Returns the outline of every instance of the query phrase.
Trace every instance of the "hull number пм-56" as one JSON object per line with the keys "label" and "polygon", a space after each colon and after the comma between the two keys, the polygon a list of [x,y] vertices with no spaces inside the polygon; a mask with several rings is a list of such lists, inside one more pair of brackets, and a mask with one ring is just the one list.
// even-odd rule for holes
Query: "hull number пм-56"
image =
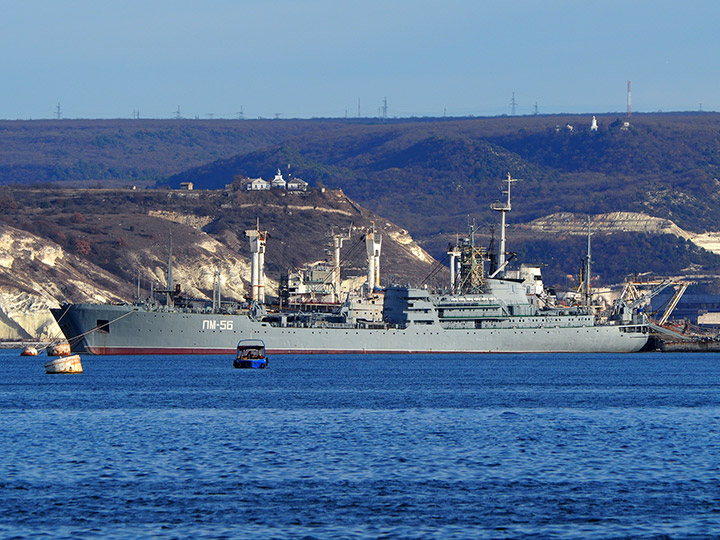
{"label": "hull number \u043f\u043c-56", "polygon": [[218,330],[222,331],[227,330],[233,330],[233,320],[223,320],[219,321],[213,320],[202,320],[202,330]]}

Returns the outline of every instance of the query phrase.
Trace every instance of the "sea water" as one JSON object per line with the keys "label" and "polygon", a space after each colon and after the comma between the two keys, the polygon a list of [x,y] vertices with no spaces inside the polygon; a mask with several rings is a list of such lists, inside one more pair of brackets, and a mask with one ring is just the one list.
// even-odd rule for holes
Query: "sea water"
{"label": "sea water", "polygon": [[372,355],[275,356],[266,370],[233,370],[231,356],[84,356],[82,375],[46,375],[42,357],[19,357],[19,351],[3,351],[0,385],[0,538],[270,538],[287,539],[646,538],[720,538],[720,356],[714,354]]}

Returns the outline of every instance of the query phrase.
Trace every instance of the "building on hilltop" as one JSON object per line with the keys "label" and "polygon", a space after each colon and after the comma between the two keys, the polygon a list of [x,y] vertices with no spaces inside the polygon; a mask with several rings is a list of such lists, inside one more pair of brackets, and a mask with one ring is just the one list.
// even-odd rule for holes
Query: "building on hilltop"
{"label": "building on hilltop", "polygon": [[308,183],[298,178],[292,178],[287,181],[287,190],[290,191],[303,191],[303,192],[308,190]]}
{"label": "building on hilltop", "polygon": [[271,188],[276,189],[286,189],[287,183],[283,177],[283,176],[279,168],[276,174],[272,181],[270,182]]}
{"label": "building on hilltop", "polygon": [[261,191],[273,189],[284,190],[296,192],[306,192],[309,187],[308,183],[298,178],[293,178],[289,177],[286,181],[280,169],[278,169],[277,172],[272,180],[265,180],[261,178],[249,179],[245,181],[244,186],[247,191]]}
{"label": "building on hilltop", "polygon": [[249,191],[253,191],[270,190],[270,183],[266,181],[261,178],[252,179],[252,180],[246,184],[246,189]]}

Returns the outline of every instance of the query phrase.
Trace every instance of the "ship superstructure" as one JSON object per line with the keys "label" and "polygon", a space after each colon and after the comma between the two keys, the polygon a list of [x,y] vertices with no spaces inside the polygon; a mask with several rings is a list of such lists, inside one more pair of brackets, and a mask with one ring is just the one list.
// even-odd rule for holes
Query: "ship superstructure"
{"label": "ship superstructure", "polygon": [[[470,226],[468,237],[450,248],[450,282],[447,290],[432,292],[426,288],[391,286],[381,289],[379,279],[381,236],[373,227],[365,234],[368,262],[367,282],[362,293],[348,296],[331,311],[292,309],[268,310],[264,303],[264,258],[266,231],[247,230],[253,256],[251,283],[253,299],[249,304],[211,309],[191,303],[169,302],[161,307],[153,303],[119,305],[67,304],[52,311],[74,352],[97,354],[231,354],[241,339],[262,339],[269,354],[301,353],[350,353],[631,352],[640,350],[648,341],[648,322],[643,312],[619,302],[611,315],[601,321],[593,312],[589,297],[576,307],[553,307],[543,299],[539,267],[521,266],[519,270],[506,270],[510,261],[505,252],[505,215],[510,209],[510,189],[513,179],[507,175],[507,201],[492,207],[501,213],[501,243],[494,270],[488,276],[485,264],[491,260],[486,249],[476,245],[474,224]],[[323,281],[331,284],[325,291],[336,301],[340,280],[339,249],[342,243],[337,241],[332,264],[323,268]]]}

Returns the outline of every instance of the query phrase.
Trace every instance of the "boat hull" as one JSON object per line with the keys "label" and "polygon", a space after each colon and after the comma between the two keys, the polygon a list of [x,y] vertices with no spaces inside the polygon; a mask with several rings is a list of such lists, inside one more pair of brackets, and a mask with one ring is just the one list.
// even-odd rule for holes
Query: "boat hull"
{"label": "boat hull", "polygon": [[319,326],[307,327],[283,327],[252,320],[245,314],[228,315],[171,311],[148,311],[136,306],[119,305],[72,304],[53,311],[74,353],[105,355],[116,354],[234,354],[239,339],[263,339],[268,354],[315,354],[436,353],[440,354],[467,353],[638,352],[647,342],[648,334],[637,327],[616,325],[589,325],[546,327],[474,329],[445,329],[436,325],[422,325],[412,324],[405,328],[371,328]]}
{"label": "boat hull", "polygon": [[237,369],[264,369],[267,367],[268,363],[266,359],[243,360],[237,359],[233,362],[233,367]]}

